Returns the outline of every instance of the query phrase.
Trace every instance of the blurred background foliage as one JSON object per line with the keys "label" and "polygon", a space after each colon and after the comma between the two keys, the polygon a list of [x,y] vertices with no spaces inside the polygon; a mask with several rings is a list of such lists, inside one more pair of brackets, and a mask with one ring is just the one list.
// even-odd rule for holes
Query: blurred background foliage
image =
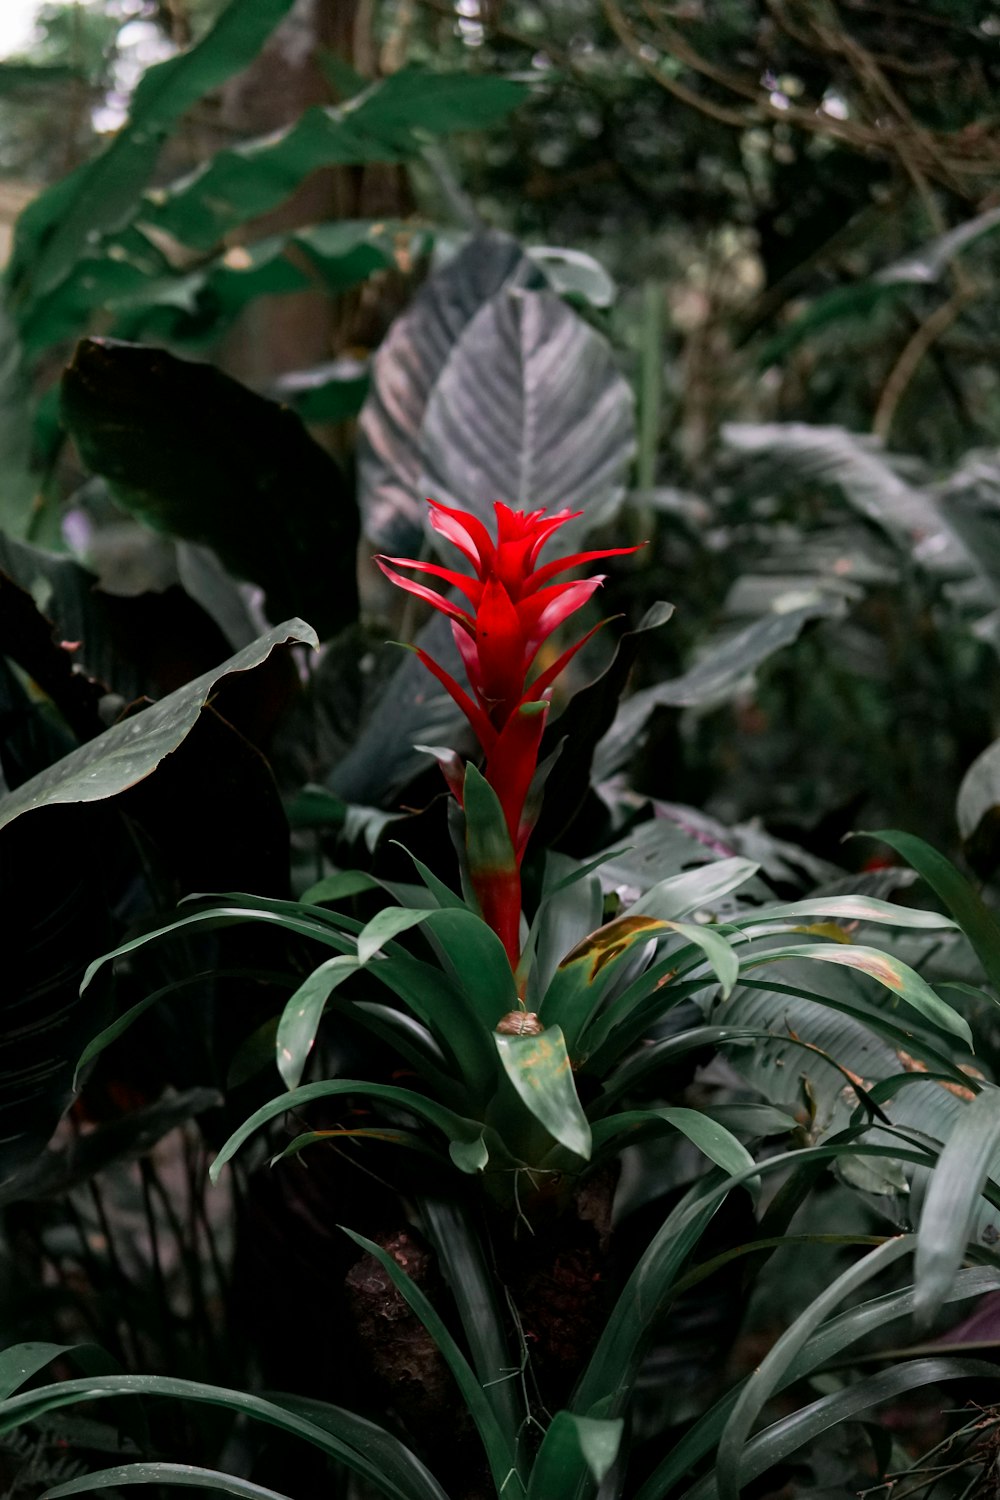
{"label": "blurred background foliage", "polygon": [[[399,879],[396,834],[431,862],[444,844],[437,778],[411,744],[453,742],[454,717],[386,638],[431,640],[423,616],[386,597],[367,561],[372,551],[421,549],[420,495],[579,504],[596,546],[648,538],[641,556],[610,568],[601,611],[625,616],[581,658],[569,740],[543,832],[564,856],[588,857],[628,838],[608,877],[627,896],[674,871],[738,854],[762,864],[752,901],[837,889],[847,870],[882,895],[910,880],[848,831],[899,826],[964,859],[992,901],[1000,854],[1000,402],[996,289],[1000,251],[999,23],[994,5],[952,0],[683,0],[84,0],[35,7],[31,37],[0,60],[0,218],[11,229],[0,313],[0,896],[18,948],[11,993],[39,1018],[26,1044],[15,1004],[0,1017],[5,1167],[29,1171],[5,1214],[4,1330],[95,1339],[135,1370],[162,1356],[173,1372],[285,1379],[289,1325],[316,1315],[312,1287],[352,1255],[323,1218],[328,1176],[233,1178],[232,1201],[205,1195],[205,1164],[226,1129],[189,1123],[231,1091],[239,1118],[274,1047],[275,985],[290,955],[264,941],[248,953],[220,939],[119,975],[120,1008],[159,988],[193,990],[150,1013],[89,1079],[85,1103],[42,1157],[84,1042],[108,1020],[108,994],[76,995],[86,964],[194,891],[246,889],[279,899],[350,863]],[[776,1260],[754,1293],[752,1332],[766,1339],[824,1283],[840,1246]],[[689,1371],[706,1329],[739,1371],[757,1360],[711,1283],[662,1356]],[[818,1139],[844,1101],[804,1065],[784,1103]],[[868,1199],[830,1178],[807,1208],[821,1226],[883,1224]],[[964,947],[899,943],[938,980],[982,982]],[[384,1229],[396,1207],[336,1161],[336,1200]],[[687,1183],[691,1162],[679,1152],[639,1176],[636,1203]],[[717,1060],[697,1089],[745,1104],[745,1081]],[[986,1067],[999,1055],[993,1009],[968,992]],[[345,1380],[319,1338],[301,1386]],[[309,631],[271,629],[296,614],[317,630],[322,655],[282,651]],[[293,1312],[260,1294],[280,1255]],[[924,1128],[960,1098],[926,1083]],[[318,1234],[281,1243],[288,1206]],[[645,613],[659,599],[677,606],[666,630]],[[107,1220],[128,1228],[120,1266]],[[148,1150],[172,1131],[175,1149],[158,1160]],[[168,716],[141,707],[173,693]]]}
{"label": "blurred background foliage", "polygon": [[[214,363],[259,391],[293,400],[322,444],[350,465],[371,354],[423,275],[471,230],[492,225],[531,245],[562,246],[560,288],[610,340],[638,398],[640,427],[628,525],[656,538],[644,564],[611,592],[633,618],[656,596],[679,605],[664,659],[648,658],[648,681],[678,672],[701,648],[805,589],[841,595],[847,618],[821,625],[726,707],[656,724],[640,774],[641,789],[709,806],[729,821],[760,816],[830,855],[850,822],[916,822],[937,843],[954,846],[953,800],[963,774],[997,729],[996,658],[990,609],[971,583],[933,561],[942,544],[905,502],[905,485],[977,514],[994,511],[998,414],[996,280],[1000,146],[995,119],[998,21],[990,4],[667,4],[592,0],[500,4],[493,0],[322,0],[296,5],[255,62],[180,112],[148,167],[153,191],[79,240],[77,264],[36,297],[27,260],[8,274],[36,394],[32,462],[43,486],[26,534],[45,545],[63,544],[62,518],[83,476],[55,416],[51,385],[75,338],[86,330],[153,343]],[[4,64],[11,74],[0,101],[0,152],[10,204],[98,154],[123,119],[142,68],[203,37],[223,8],[214,0],[40,5],[31,44]],[[205,196],[156,197],[207,160],[409,68],[520,84],[520,105],[491,126],[486,95],[447,136],[430,130],[407,151],[289,155],[284,187],[271,193],[245,173],[230,205],[192,230]],[[802,433],[778,457],[765,423],[847,428],[859,441]],[[127,547],[128,527],[114,510],[102,513],[102,535]],[[726,438],[731,423],[759,425],[758,437]],[[867,434],[886,450],[867,461]]]}

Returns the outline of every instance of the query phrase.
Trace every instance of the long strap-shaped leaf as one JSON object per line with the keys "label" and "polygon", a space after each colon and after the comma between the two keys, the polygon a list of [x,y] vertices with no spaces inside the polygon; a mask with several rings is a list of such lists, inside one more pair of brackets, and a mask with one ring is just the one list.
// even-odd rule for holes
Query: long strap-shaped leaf
{"label": "long strap-shaped leaf", "polygon": [[78,1477],[46,1490],[46,1500],[62,1500],[62,1497],[118,1485],[157,1484],[213,1490],[237,1496],[242,1500],[290,1500],[284,1494],[230,1474],[192,1465],[168,1462],[138,1462],[114,1466]]}
{"label": "long strap-shaped leaf", "polygon": [[941,1304],[966,1251],[976,1207],[1000,1151],[1000,1090],[988,1085],[964,1108],[941,1154],[924,1201],[918,1230],[915,1266],[917,1320],[927,1324]]}
{"label": "long strap-shaped leaf", "polygon": [[600,1415],[615,1415],[622,1409],[656,1322],[671,1299],[681,1268],[728,1192],[757,1178],[816,1162],[833,1161],[842,1156],[885,1157],[926,1166],[933,1163],[934,1151],[893,1145],[867,1145],[857,1140],[858,1130],[850,1130],[825,1145],[782,1153],[722,1181],[717,1169],[695,1184],[671,1213],[640,1260],[621,1293],[573,1397],[573,1410],[589,1415],[598,1402],[610,1401],[600,1409]]}
{"label": "long strap-shaped leaf", "polygon": [[812,1300],[807,1308],[780,1337],[744,1386],[721,1438],[716,1458],[716,1480],[719,1500],[739,1500],[742,1456],[747,1440],[764,1405],[782,1381],[782,1376],[812,1334],[835,1306],[914,1247],[914,1236],[906,1235],[889,1240],[852,1266]]}
{"label": "long strap-shaped leaf", "polygon": [[519,1432],[526,1418],[517,1369],[512,1363],[504,1329],[505,1317],[496,1301],[497,1284],[485,1264],[481,1242],[462,1207],[455,1201],[433,1198],[420,1198],[419,1206],[424,1226],[446,1275],[479,1379],[509,1446],[516,1451]]}
{"label": "long strap-shaped leaf", "polygon": [[[781,1391],[822,1367],[852,1345],[887,1325],[912,1314],[915,1298],[913,1287],[887,1293],[838,1315],[816,1331],[781,1375],[776,1391]],[[701,1459],[714,1450],[743,1388],[744,1382],[741,1386],[726,1394],[686,1433],[640,1488],[633,1500],[657,1500],[672,1493],[678,1483]],[[945,1299],[947,1303],[964,1301],[1000,1289],[1000,1277],[995,1270],[977,1267],[960,1271]]]}
{"label": "long strap-shaped leaf", "polygon": [[452,1373],[481,1438],[498,1494],[515,1497],[525,1492],[518,1472],[515,1449],[507,1440],[481,1385],[445,1324],[424,1293],[391,1256],[378,1245],[345,1227],[350,1238],[378,1260],[405,1300],[430,1334]]}
{"label": "long strap-shaped leaf", "polygon": [[742,958],[740,972],[781,960],[794,959],[831,963],[849,968],[868,975],[942,1030],[957,1036],[973,1050],[972,1034],[967,1021],[942,1000],[919,974],[903,962],[880,950],[868,947],[831,943],[827,944],[809,944],[769,950],[750,958]]}
{"label": "long strap-shaped leaf", "polygon": [[876,839],[894,849],[918,872],[948,908],[974,949],[994,989],[1000,998],[1000,920],[985,904],[979,894],[947,859],[923,840],[913,835],[893,830],[883,830],[860,836]]}
{"label": "long strap-shaped leaf", "polygon": [[[744,1452],[738,1483],[743,1487],[817,1436],[842,1422],[866,1418],[872,1408],[913,1389],[957,1379],[1000,1381],[1000,1368],[983,1360],[927,1358],[897,1366],[816,1401],[767,1428],[749,1443]],[[714,1472],[687,1491],[682,1500],[715,1500],[719,1492]],[[649,1500],[666,1500],[666,1491],[649,1491]]]}
{"label": "long strap-shaped leaf", "polygon": [[213,1181],[217,1180],[222,1168],[257,1129],[283,1114],[319,1099],[350,1095],[371,1099],[391,1105],[415,1115],[440,1129],[450,1142],[466,1148],[479,1144],[482,1157],[481,1165],[485,1165],[486,1149],[481,1143],[483,1127],[480,1123],[460,1116],[432,1100],[406,1089],[358,1080],[335,1079],[322,1081],[297,1088],[273,1099],[256,1111],[226,1141],[209,1170]]}
{"label": "long strap-shaped leaf", "polygon": [[393,1436],[367,1420],[341,1408],[327,1406],[324,1424],[306,1419],[277,1402],[243,1392],[192,1381],[157,1376],[119,1375],[67,1381],[14,1396],[0,1403],[0,1433],[37,1420],[46,1413],[78,1402],[133,1395],[170,1397],[220,1407],[269,1424],[309,1442],[367,1480],[377,1492],[391,1500],[449,1500],[444,1491],[416,1456]]}

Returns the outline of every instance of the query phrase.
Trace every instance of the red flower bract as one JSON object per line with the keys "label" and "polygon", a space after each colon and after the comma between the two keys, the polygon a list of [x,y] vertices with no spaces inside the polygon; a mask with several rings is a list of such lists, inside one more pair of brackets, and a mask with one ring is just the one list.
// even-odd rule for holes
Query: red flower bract
{"label": "red flower bract", "polygon": [[[375,561],[390,580],[449,617],[473,696],[423,650],[415,648],[422,662],[437,677],[467,717],[485,755],[484,776],[498,794],[518,866],[533,823],[524,813],[547,713],[548,691],[558,676],[599,625],[584,634],[529,682],[529,676],[543,641],[590,598],[603,581],[603,574],[576,581],[554,582],[563,573],[597,559],[636,551],[634,546],[573,553],[538,566],[539,554],[554,532],[581,513],[562,510],[547,516],[542,509],[525,514],[496,501],[496,541],[476,516],[429,499],[431,526],[457,548],[474,571],[469,573],[414,559],[379,556]],[[460,597],[456,600],[398,571],[399,567],[451,586]],[[454,775],[447,776],[453,791],[461,798],[461,787]],[[510,931],[501,934],[511,955]]]}

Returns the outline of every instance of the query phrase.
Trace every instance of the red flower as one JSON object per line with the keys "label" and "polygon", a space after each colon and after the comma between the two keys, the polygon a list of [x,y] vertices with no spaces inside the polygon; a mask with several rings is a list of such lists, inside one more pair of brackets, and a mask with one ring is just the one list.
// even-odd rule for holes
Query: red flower
{"label": "red flower", "polygon": [[[518,867],[533,823],[524,813],[546,717],[549,689],[571,659],[599,626],[593,627],[529,682],[529,675],[544,640],[589,599],[603,581],[603,574],[576,581],[553,582],[564,572],[595,559],[634,552],[633,546],[570,554],[538,566],[539,553],[557,529],[580,514],[565,509],[546,517],[543,509],[524,514],[496,501],[497,535],[495,542],[477,516],[429,500],[432,526],[458,549],[475,571],[470,574],[416,559],[377,557],[378,565],[391,581],[449,616],[473,696],[423,650],[415,648],[423,664],[437,677],[467,717],[485,755],[484,777],[495,790],[504,815]],[[401,567],[450,584],[463,598],[460,603],[397,571]],[[461,801],[461,779],[453,766],[443,768],[452,789]],[[504,939],[511,952],[510,934]]]}

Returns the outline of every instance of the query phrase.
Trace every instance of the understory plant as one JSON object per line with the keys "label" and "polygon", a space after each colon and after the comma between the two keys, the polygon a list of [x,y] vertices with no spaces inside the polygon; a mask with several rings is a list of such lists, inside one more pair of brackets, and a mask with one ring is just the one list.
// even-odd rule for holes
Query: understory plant
{"label": "understory plant", "polygon": [[[218,1148],[212,1179],[268,1154],[278,1172],[343,1150],[390,1186],[397,1216],[390,1232],[368,1235],[345,1222],[387,1319],[355,1329],[362,1356],[382,1359],[389,1423],[307,1392],[267,1396],[167,1375],[93,1373],[17,1391],[63,1350],[20,1345],[0,1355],[0,1431],[46,1420],[61,1407],[136,1393],[216,1406],[298,1437],[330,1460],[344,1494],[442,1500],[525,1495],[531,1500],[728,1499],[807,1452],[823,1472],[826,1434],[860,1419],[872,1442],[854,1461],[873,1485],[910,1461],[871,1411],[918,1388],[956,1381],[990,1401],[996,1366],[924,1342],[942,1310],[998,1287],[995,1171],[1000,1133],[996,1090],[973,1061],[972,1027],[913,967],[869,935],[889,928],[895,945],[970,941],[989,978],[1000,960],[995,921],[953,869],[918,840],[883,833],[922,873],[951,915],[862,893],[824,892],[788,903],[768,899],[752,860],[725,854],[632,890],[602,880],[619,847],[582,862],[532,845],[546,789],[559,775],[559,747],[538,763],[552,688],[597,625],[541,662],[549,636],[594,594],[602,579],[565,580],[563,574],[628,547],[541,557],[570,514],[496,507],[495,533],[472,514],[431,501],[431,525],[472,571],[421,558],[379,557],[383,573],[449,618],[465,682],[419,646],[417,655],[469,720],[480,756],[431,747],[447,783],[459,888],[416,856],[407,881],[347,869],[325,876],[295,901],[236,894],[194,897],[170,925],[138,936],[90,965],[85,991],[163,948],[248,923],[280,933],[301,972],[269,1035],[285,1090],[257,1107]],[[826,1285],[810,1291],[761,1360],[730,1385],[716,1376],[688,1403],[654,1372],[701,1294],[731,1317],[780,1254],[837,1251]],[[51,1486],[50,1497],[131,1483],[185,1484],[253,1497],[283,1495],[244,1452],[242,1469],[153,1455]],[[456,1451],[443,1452],[405,1404],[406,1359],[391,1357],[394,1323],[404,1319],[411,1362],[415,1327],[448,1374],[441,1399]],[[92,1040],[81,1061],[87,1068],[163,991],[154,990]],[[833,1168],[835,1190],[863,1206],[837,1230],[816,1227]],[[336,1040],[344,1030],[367,1041],[351,1050],[370,1072],[345,1073]],[[705,1089],[694,1071],[715,1055],[729,1059],[721,1083]],[[307,1127],[275,1139],[273,1125],[288,1115]],[[956,1485],[978,1475],[976,1455],[954,1469]],[[713,1323],[711,1340],[732,1351],[736,1334]],[[521,873],[529,858],[540,873],[527,896]],[[546,1315],[545,1298],[563,1305],[562,1324]],[[575,1322],[570,1358],[558,1354]]]}

